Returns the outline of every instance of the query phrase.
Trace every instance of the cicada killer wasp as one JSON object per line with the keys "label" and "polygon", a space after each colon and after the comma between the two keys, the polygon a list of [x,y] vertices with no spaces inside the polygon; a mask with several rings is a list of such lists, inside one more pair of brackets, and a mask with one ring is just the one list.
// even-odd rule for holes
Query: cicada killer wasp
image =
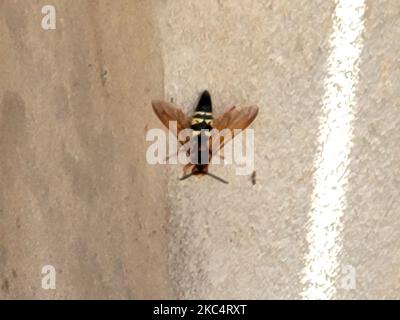
{"label": "cicada killer wasp", "polygon": [[[217,146],[220,151],[229,140],[234,138],[234,135],[248,127],[256,117],[258,113],[258,107],[254,106],[246,107],[239,110],[235,107],[233,107],[215,119],[212,112],[212,101],[209,93],[206,89],[202,94],[192,117],[187,117],[182,110],[171,103],[160,101],[153,101],[152,104],[154,112],[164,125],[169,128],[169,121],[176,121],[177,125],[177,138],[182,130],[187,129],[192,129],[192,136],[190,140],[191,149],[196,156],[191,158],[191,162],[184,166],[184,176],[179,180],[184,180],[194,175],[199,176],[207,175],[216,179],[224,183],[229,183],[207,171],[210,163],[213,152],[212,141],[212,130],[217,129],[219,133],[223,130],[229,130],[231,135],[220,137]],[[178,141],[182,144],[189,141]]]}

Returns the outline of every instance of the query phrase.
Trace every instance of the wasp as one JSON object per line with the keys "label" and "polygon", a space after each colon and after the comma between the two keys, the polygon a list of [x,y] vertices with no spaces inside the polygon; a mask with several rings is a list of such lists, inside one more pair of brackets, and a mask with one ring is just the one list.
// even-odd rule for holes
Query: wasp
{"label": "wasp", "polygon": [[[184,180],[192,176],[202,176],[207,175],[224,183],[228,183],[227,181],[209,172],[208,169],[213,153],[217,147],[220,151],[229,140],[234,138],[234,135],[248,127],[254,120],[258,113],[258,106],[252,106],[239,109],[232,107],[227,111],[215,119],[213,116],[211,95],[206,89],[200,96],[193,117],[188,117],[182,110],[173,104],[163,101],[152,101],[152,106],[155,113],[162,123],[169,129],[169,121],[176,121],[177,125],[177,138],[182,130],[191,129],[192,135],[190,142],[190,150],[195,151],[190,154],[192,155],[190,163],[186,164],[183,169],[184,173],[180,180]],[[218,137],[219,142],[215,148],[212,147],[212,136],[215,128],[217,132],[229,130],[230,134],[228,136]],[[179,142],[182,144],[187,142],[187,139]]]}

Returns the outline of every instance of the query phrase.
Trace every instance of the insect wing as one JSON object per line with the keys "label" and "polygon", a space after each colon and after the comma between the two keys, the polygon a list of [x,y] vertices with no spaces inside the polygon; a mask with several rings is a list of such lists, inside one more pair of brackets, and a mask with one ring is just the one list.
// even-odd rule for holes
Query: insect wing
{"label": "insect wing", "polygon": [[224,129],[228,129],[230,132],[229,136],[222,135],[219,137],[214,137],[220,140],[219,146],[217,143],[217,148],[222,149],[224,145],[230,140],[233,139],[235,134],[242,130],[246,129],[255,119],[258,113],[258,106],[252,106],[250,107],[242,108],[239,110],[234,107],[224,113],[213,121],[213,128],[217,129],[221,133]]}
{"label": "insect wing", "polygon": [[158,100],[152,102],[153,109],[155,113],[162,123],[169,129],[169,121],[177,121],[177,136],[184,129],[189,128],[191,124],[190,118],[185,115],[181,109],[173,105],[173,104]]}

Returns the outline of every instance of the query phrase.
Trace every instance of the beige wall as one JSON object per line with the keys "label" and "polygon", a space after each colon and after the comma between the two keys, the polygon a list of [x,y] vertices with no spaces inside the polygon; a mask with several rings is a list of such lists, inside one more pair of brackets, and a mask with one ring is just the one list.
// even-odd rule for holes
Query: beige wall
{"label": "beige wall", "polygon": [[[156,29],[153,24],[151,4],[144,1],[50,1],[56,5],[58,22],[56,31],[44,31],[41,27],[41,7],[49,1],[0,1],[0,59],[1,63],[0,88],[0,298],[155,298],[168,297],[165,228],[167,216],[164,187],[166,182],[161,168],[147,165],[145,161],[145,125],[153,126],[156,122],[149,107],[152,98],[163,96],[163,73]],[[57,272],[57,290],[41,290],[41,267],[48,264],[55,265]]]}
{"label": "beige wall", "polygon": [[[307,286],[302,281],[310,244],[308,239],[319,131],[333,24],[334,0],[53,0],[1,0],[0,8],[0,298],[300,298]],[[398,0],[368,1],[365,17],[364,47],[360,57],[360,73],[354,108],[353,141],[347,171],[346,199],[337,239],[339,252],[335,252],[335,269],[330,280],[334,298],[400,298],[400,280],[399,157],[400,126],[399,101],[400,4]],[[158,98],[171,99],[189,112],[203,89],[211,90],[217,115],[230,105],[259,104],[260,112],[254,125],[256,185],[247,177],[236,176],[234,166],[212,166],[212,172],[230,181],[229,186],[207,178],[178,181],[182,167],[149,166],[145,160],[145,129],[161,126],[150,109],[150,100]],[[41,7],[50,2],[57,6],[57,31],[41,30]],[[48,264],[55,265],[57,272],[57,291],[41,290],[41,267]],[[356,271],[356,288],[349,290],[341,287],[342,273],[349,265]]]}

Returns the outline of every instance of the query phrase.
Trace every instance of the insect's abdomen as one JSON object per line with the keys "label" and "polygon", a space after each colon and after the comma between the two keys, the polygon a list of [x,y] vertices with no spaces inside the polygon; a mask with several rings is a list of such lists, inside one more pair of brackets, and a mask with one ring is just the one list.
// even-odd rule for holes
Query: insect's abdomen
{"label": "insect's abdomen", "polygon": [[200,164],[204,164],[208,163],[209,157],[207,142],[209,134],[212,129],[212,123],[213,119],[212,112],[212,103],[210,95],[208,91],[204,91],[201,96],[192,119],[191,124],[191,128],[193,131],[193,139],[194,137],[192,148],[197,149],[197,151],[192,159],[193,163]]}

